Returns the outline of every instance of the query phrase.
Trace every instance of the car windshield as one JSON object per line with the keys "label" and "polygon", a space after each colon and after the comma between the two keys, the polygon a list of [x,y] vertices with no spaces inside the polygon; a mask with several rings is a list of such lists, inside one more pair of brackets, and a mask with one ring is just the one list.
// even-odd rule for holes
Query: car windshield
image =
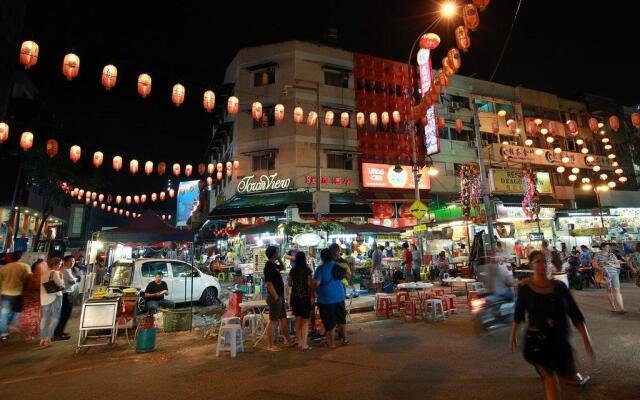
{"label": "car windshield", "polygon": [[112,272],[110,282],[110,287],[128,287],[132,284],[133,268],[133,262],[118,261],[111,268]]}

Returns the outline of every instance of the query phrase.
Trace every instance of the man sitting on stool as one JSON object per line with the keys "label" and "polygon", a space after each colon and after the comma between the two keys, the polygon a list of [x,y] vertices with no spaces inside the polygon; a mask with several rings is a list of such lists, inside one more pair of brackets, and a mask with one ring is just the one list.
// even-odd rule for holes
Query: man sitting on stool
{"label": "man sitting on stool", "polygon": [[147,308],[150,313],[156,313],[160,307],[165,308],[175,308],[175,302],[168,300],[164,300],[164,296],[168,294],[168,285],[162,280],[163,276],[163,272],[157,272],[154,281],[149,282],[145,290],[145,297]]}

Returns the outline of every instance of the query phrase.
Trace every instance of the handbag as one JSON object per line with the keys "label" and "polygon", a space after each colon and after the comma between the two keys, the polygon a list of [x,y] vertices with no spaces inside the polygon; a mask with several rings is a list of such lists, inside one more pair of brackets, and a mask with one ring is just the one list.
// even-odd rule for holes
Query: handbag
{"label": "handbag", "polygon": [[64,290],[64,286],[60,286],[51,278],[53,273],[53,271],[50,275],[49,280],[45,282],[42,284],[46,292],[50,294],[56,293],[61,291]]}

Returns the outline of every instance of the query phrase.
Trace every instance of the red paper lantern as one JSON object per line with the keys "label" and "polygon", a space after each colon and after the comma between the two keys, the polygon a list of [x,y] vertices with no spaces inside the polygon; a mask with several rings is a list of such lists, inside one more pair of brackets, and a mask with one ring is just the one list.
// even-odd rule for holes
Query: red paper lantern
{"label": "red paper lantern", "polygon": [[89,205],[91,201],[90,198],[86,198],[85,200],[85,204],[88,205]]}
{"label": "red paper lantern", "polygon": [[[640,113],[635,112],[631,114],[631,119],[632,125],[636,128],[640,127]],[[0,142],[2,141],[1,139]]]}
{"label": "red paper lantern", "polygon": [[343,128],[349,127],[350,121],[349,113],[347,112],[342,112],[341,115],[340,119],[340,123]]}
{"label": "red paper lantern", "polygon": [[200,163],[199,165],[198,163],[198,172],[200,176],[203,176],[206,170],[206,167],[204,163]]}
{"label": "red paper lantern", "polygon": [[215,165],[213,163],[209,163],[207,166],[207,173],[208,175],[212,175],[214,173],[215,169]]}
{"label": "red paper lantern", "polygon": [[137,173],[139,168],[139,164],[137,160],[133,159],[131,160],[130,161],[130,172],[131,174],[135,174]]}
{"label": "red paper lantern", "polygon": [[477,7],[482,11],[484,11],[487,6],[489,5],[490,1],[491,0],[473,0],[473,4]]}
{"label": "red paper lantern", "polygon": [[215,105],[215,95],[213,91],[209,90],[208,90],[204,92],[203,97],[203,107],[208,111],[206,112],[210,112],[214,109]]}
{"label": "red paper lantern", "polygon": [[399,111],[396,110],[392,112],[392,119],[395,124],[399,124],[401,120],[401,116]]}
{"label": "red paper lantern", "polygon": [[107,198],[107,203],[111,204],[113,202],[113,198],[112,195],[108,195]]}
{"label": "red paper lantern", "polygon": [[538,129],[538,128],[534,121],[533,120],[529,120],[526,124],[526,129],[529,134],[533,134],[537,133]]}
{"label": "red paper lantern", "polygon": [[609,117],[609,124],[612,130],[616,132],[619,130],[620,126],[619,118],[617,116],[613,115]]}
{"label": "red paper lantern", "polygon": [[259,121],[262,119],[263,113],[263,107],[261,103],[257,101],[252,103],[252,117],[255,121]]}
{"label": "red paper lantern", "polygon": [[126,211],[125,214],[128,218],[130,214],[130,212],[128,211]]}
{"label": "red paper lantern", "polygon": [[78,197],[80,198],[84,196],[85,192],[85,190],[83,189],[79,189],[78,192]]}
{"label": "red paper lantern", "polygon": [[455,122],[455,129],[457,133],[460,133],[463,129],[463,123],[461,119],[456,119]]}
{"label": "red paper lantern", "polygon": [[99,207],[103,210],[105,210],[106,206],[105,204],[101,204],[101,207]]}
{"label": "red paper lantern", "polygon": [[206,180],[208,186],[211,186],[213,182],[213,179],[211,177],[207,177]]}
{"label": "red paper lantern", "polygon": [[411,212],[411,207],[412,203],[403,203],[400,208],[399,210],[399,214],[400,218],[413,218],[413,216]]}
{"label": "red paper lantern", "polygon": [[437,34],[433,33],[429,33],[422,35],[419,41],[419,44],[420,48],[432,50],[436,48],[437,48],[440,43],[440,38]]}
{"label": "red paper lantern", "polygon": [[223,170],[223,164],[220,162],[218,162],[216,166],[217,170],[217,172],[222,172]]}
{"label": "red paper lantern", "polygon": [[158,197],[156,193],[152,193],[151,196],[151,200],[152,202],[156,202],[156,201]]}
{"label": "red paper lantern", "polygon": [[515,121],[513,120],[509,120],[508,122],[507,120],[507,125],[511,134],[516,134],[517,132],[517,125]]}
{"label": "red paper lantern", "polygon": [[104,156],[102,152],[98,151],[95,151],[93,157],[92,161],[93,165],[97,168],[100,168],[103,163],[104,159]]}
{"label": "red paper lantern", "polygon": [[160,162],[158,165],[158,175],[163,176],[166,171],[166,163],[164,162]]}
{"label": "red paper lantern", "polygon": [[316,126],[317,121],[318,117],[317,113],[314,111],[310,111],[307,118],[307,125],[310,127]]}
{"label": "red paper lantern", "polygon": [[185,91],[184,86],[178,83],[173,86],[172,91],[172,100],[174,104],[178,107],[184,102],[186,89]]}
{"label": "red paper lantern", "polygon": [[595,133],[596,132],[598,131],[598,121],[596,118],[592,117],[588,119],[588,125],[590,130]]}
{"label": "red paper lantern", "polygon": [[26,131],[22,133],[20,140],[20,147],[25,151],[29,150],[33,145],[34,136],[33,133],[29,132],[30,131]]}
{"label": "red paper lantern", "polygon": [[170,189],[169,192],[169,196],[170,198],[174,198],[175,194],[175,190],[174,189]]}
{"label": "red paper lantern", "polygon": [[144,170],[147,175],[151,175],[153,172],[154,166],[152,161],[146,161],[145,164]]}
{"label": "red paper lantern", "polygon": [[281,104],[277,104],[274,108],[274,117],[276,122],[280,122],[283,121],[284,117],[284,106]]}
{"label": "red paper lantern", "polygon": [[181,172],[181,169],[180,164],[176,163],[174,163],[172,169],[173,173],[175,176],[179,176]]}
{"label": "red paper lantern", "polygon": [[77,77],[79,70],[80,64],[80,60],[78,56],[72,53],[70,53],[64,56],[62,70],[64,76],[66,76],[68,80],[72,80],[73,78]]}
{"label": "red paper lantern", "polygon": [[369,122],[372,127],[377,127],[378,123],[378,118],[377,113],[373,112],[372,111],[369,115]]}
{"label": "red paper lantern", "polygon": [[164,201],[166,196],[165,192],[163,190],[161,193],[160,191],[159,197],[160,201]]}
{"label": "red paper lantern", "polygon": [[381,114],[381,121],[384,127],[386,128],[388,125],[390,120],[389,113],[385,111]]}
{"label": "red paper lantern", "polygon": [[553,121],[550,121],[548,124],[548,131],[553,135],[557,134],[558,132],[558,126],[557,122]]}
{"label": "red paper lantern", "polygon": [[458,26],[455,30],[456,43],[458,48],[463,51],[466,52],[469,48],[471,44],[471,40],[469,35],[468,30],[465,26]]}
{"label": "red paper lantern", "polygon": [[193,169],[193,168],[191,164],[187,164],[185,167],[185,175],[186,177],[190,177],[192,173]]}
{"label": "red paper lantern", "polygon": [[449,79],[445,72],[444,68],[440,68],[442,69],[438,70],[438,74],[437,76],[440,82],[441,87],[445,87],[449,85]]}
{"label": "red paper lantern", "polygon": [[294,115],[293,115],[295,124],[296,123],[301,123],[303,120],[303,114],[304,116],[303,109],[300,107],[295,107],[294,110]]}
{"label": "red paper lantern", "polygon": [[239,107],[239,102],[238,98],[234,96],[230,96],[228,100],[227,108],[227,112],[230,116],[234,116],[238,113]]}
{"label": "red paper lantern", "polygon": [[226,171],[228,172],[232,170],[233,165],[231,161],[227,161],[229,162],[226,162]]}
{"label": "red paper lantern", "polygon": [[19,58],[21,64],[25,66],[25,69],[29,69],[37,63],[39,54],[39,47],[37,43],[33,41],[24,41],[21,46]]}
{"label": "red paper lantern", "polygon": [[497,120],[493,120],[491,124],[491,128],[493,133],[496,134],[499,132],[499,124]]}
{"label": "red paper lantern", "polygon": [[152,86],[152,80],[149,74],[144,73],[139,75],[137,83],[137,89],[138,93],[143,97],[141,98],[145,98],[150,94]]}
{"label": "red paper lantern", "polygon": [[217,172],[216,175],[216,177],[218,181],[222,180],[223,175],[222,172]]}
{"label": "red paper lantern", "polygon": [[123,164],[122,157],[118,156],[114,156],[113,159],[112,164],[113,168],[115,171],[119,171],[122,167]]}
{"label": "red paper lantern", "polygon": [[140,197],[140,202],[144,204],[146,202],[147,198],[146,194],[142,194]]}
{"label": "red paper lantern", "polygon": [[374,203],[372,207],[373,214],[375,218],[381,219],[392,218],[395,212],[393,205],[389,203]]}
{"label": "red paper lantern", "polygon": [[572,120],[568,120],[566,123],[568,127],[570,133],[575,136],[578,132],[578,127],[576,121]]}
{"label": "red paper lantern", "polygon": [[74,145],[70,147],[70,158],[74,163],[78,161],[80,159],[81,155],[81,150],[80,146],[76,145]]}
{"label": "red paper lantern", "polygon": [[239,161],[235,160],[233,162],[233,168],[234,170],[238,170],[240,165]]}
{"label": "red paper lantern", "polygon": [[119,215],[123,215],[123,210],[121,209],[119,209],[118,212]]}
{"label": "red paper lantern", "polygon": [[359,111],[356,115],[356,122],[358,127],[364,127],[365,123],[365,117],[364,113],[360,112]]}
{"label": "red paper lantern", "polygon": [[463,21],[466,28],[475,31],[479,25],[480,19],[478,11],[473,4],[466,4],[462,9]]}
{"label": "red paper lantern", "polygon": [[58,152],[58,142],[54,139],[49,139],[46,144],[46,152],[49,157],[52,158],[56,156]]}
{"label": "red paper lantern", "polygon": [[134,199],[135,204],[140,204],[140,197],[138,195],[134,195],[133,199]]}
{"label": "red paper lantern", "polygon": [[169,214],[167,217],[169,221],[170,220],[172,219],[172,215]]}
{"label": "red paper lantern", "polygon": [[[117,195],[116,198],[116,204],[120,205],[122,201],[122,197],[121,195]],[[126,203],[129,204],[131,203],[131,196],[126,196]]]}
{"label": "red paper lantern", "polygon": [[164,220],[166,220],[166,216],[164,213],[162,216],[163,221]]}
{"label": "red paper lantern", "polygon": [[107,212],[111,212],[112,211],[112,207],[110,206],[107,207]]}
{"label": "red paper lantern", "polygon": [[455,71],[457,71],[461,66],[461,57],[460,53],[457,48],[453,48],[448,51],[447,55],[448,63],[449,61],[449,66]]}
{"label": "red paper lantern", "polygon": [[104,194],[99,194],[98,199],[98,201],[102,203],[103,202],[105,197]]}
{"label": "red paper lantern", "polygon": [[332,126],[334,122],[334,115],[333,111],[329,111],[331,110],[327,111],[326,111],[325,115],[324,120],[325,125],[330,126]]}
{"label": "red paper lantern", "polygon": [[117,68],[113,65],[109,64],[103,68],[102,77],[101,81],[103,86],[108,90],[115,86],[117,79]]}
{"label": "red paper lantern", "polygon": [[0,144],[7,140],[9,136],[9,125],[3,122],[0,122]]}
{"label": "red paper lantern", "polygon": [[94,202],[97,198],[97,194],[96,192],[92,192],[91,195],[91,200],[94,200]]}

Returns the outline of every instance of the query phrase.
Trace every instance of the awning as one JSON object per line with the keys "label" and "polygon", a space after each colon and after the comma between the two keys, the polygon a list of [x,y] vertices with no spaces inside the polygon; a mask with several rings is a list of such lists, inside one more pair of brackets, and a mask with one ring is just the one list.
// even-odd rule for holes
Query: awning
{"label": "awning", "polygon": [[403,228],[393,228],[387,227],[380,225],[368,224],[343,223],[344,228],[346,233],[358,233],[362,234],[369,233],[401,233],[406,230]]}
{"label": "awning", "polygon": [[275,232],[279,224],[275,221],[266,221],[266,222],[259,224],[245,226],[238,229],[240,235],[252,235],[265,233],[270,232]]}
{"label": "awning", "polygon": [[[495,202],[501,203],[505,206],[510,206],[521,207],[524,196],[522,195],[501,195],[493,197]],[[564,207],[561,201],[557,200],[551,196],[539,195],[540,201],[540,207]]]}
{"label": "awning", "polygon": [[[370,201],[402,202],[411,202],[415,201],[415,193],[412,189],[411,191],[400,192],[396,191],[372,191],[362,192],[361,195],[365,198]],[[421,190],[420,194],[421,202],[428,203],[430,199],[426,190]]]}

